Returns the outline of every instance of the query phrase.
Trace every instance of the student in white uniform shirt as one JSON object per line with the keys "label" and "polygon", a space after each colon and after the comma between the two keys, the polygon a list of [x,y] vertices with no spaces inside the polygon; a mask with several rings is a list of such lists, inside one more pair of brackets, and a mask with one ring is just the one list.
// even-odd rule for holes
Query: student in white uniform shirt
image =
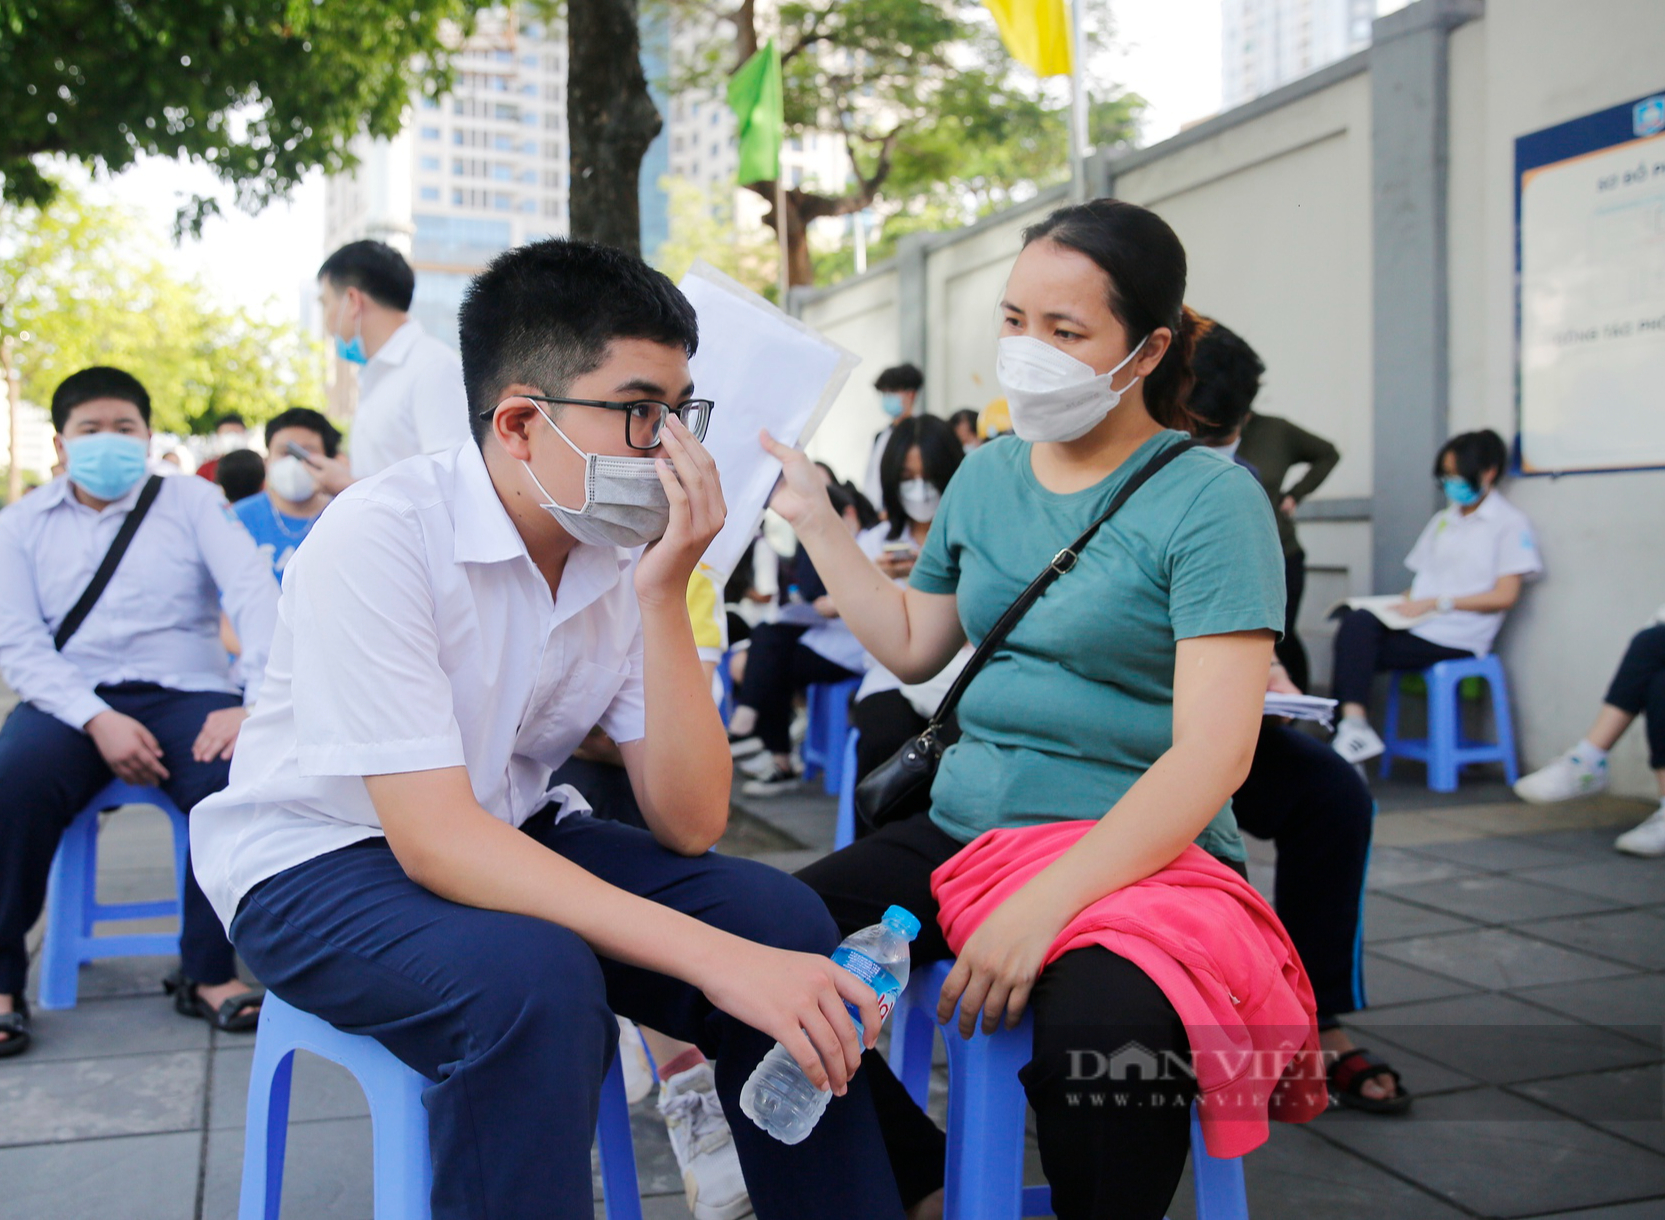
{"label": "student in white uniform shirt", "polygon": [[1487,655],[1508,610],[1517,602],[1525,579],[1541,574],[1543,567],[1530,521],[1495,489],[1507,465],[1507,450],[1499,434],[1485,430],[1453,436],[1437,453],[1434,474],[1450,503],[1428,523],[1405,562],[1415,577],[1399,608],[1407,617],[1429,616],[1408,630],[1391,630],[1368,610],[1354,609],[1343,614],[1334,643],[1332,694],[1340,701],[1343,717],[1332,746],[1350,762],[1358,764],[1380,755],[1385,746],[1366,718],[1371,682],[1378,671],[1424,669],[1442,661]]}
{"label": "student in white uniform shirt", "polygon": [[[141,383],[122,370],[96,366],[71,375],[55,390],[51,406],[57,452],[68,473],[0,512],[0,673],[20,698],[0,734],[0,1057],[22,1052],[30,1039],[22,997],[29,964],[24,938],[42,910],[52,858],[65,828],[115,775],[135,785],[159,787],[186,814],[225,783],[241,725],[258,692],[276,616],[277,591],[269,566],[212,483],[193,478],[161,478],[148,464],[150,398]],[[181,932],[181,972],[166,981],[180,1011],[231,1032],[253,1029],[260,999],[237,980],[233,950],[193,875],[186,875]],[[222,603],[243,642],[240,690],[218,637]],[[130,522],[129,543],[99,595],[94,580]]]}
{"label": "student in white uniform shirt", "polygon": [[414,273],[400,252],[382,242],[363,240],[346,244],[327,258],[318,271],[319,297],[327,330],[333,337],[337,356],[358,366],[358,402],[354,412],[348,464],[337,459],[315,459],[312,464],[323,489],[335,495],[353,480],[366,478],[408,457],[451,451],[469,436],[462,370],[458,354],[408,314],[415,287]]}
{"label": "student in white uniform shirt", "polygon": [[[287,568],[264,697],[245,729],[230,788],[200,809],[192,830],[199,878],[243,957],[276,995],[343,1028],[374,1037],[426,1077],[435,1218],[590,1215],[590,1151],[602,1080],[619,1036],[615,1013],[697,1045],[716,1062],[715,1082],[758,1217],[902,1216],[885,1160],[846,1002],[857,1005],[872,1041],[880,1027],[872,990],[826,958],[839,938],[822,902],[798,881],[758,863],[708,852],[727,825],[732,764],[686,608],[689,576],[725,517],[715,464],[697,442],[711,405],[694,401],[687,363],[698,342],[694,312],[670,281],[635,258],[591,243],[550,240],[508,250],[470,284],[459,318],[474,439],[446,455],[408,460],[338,496]],[[744,1080],[778,1038],[812,1078],[840,1092],[806,1142],[784,1146],[740,1114]],[[570,790],[548,790],[551,774],[597,724],[618,744],[649,831],[585,816]]]}
{"label": "student in white uniform shirt", "polygon": [[875,436],[861,490],[870,502],[878,504],[881,498],[880,463],[891,436],[899,422],[912,417],[923,389],[924,375],[914,364],[906,363],[884,369],[874,381],[874,389],[879,393],[881,409],[890,422]]}

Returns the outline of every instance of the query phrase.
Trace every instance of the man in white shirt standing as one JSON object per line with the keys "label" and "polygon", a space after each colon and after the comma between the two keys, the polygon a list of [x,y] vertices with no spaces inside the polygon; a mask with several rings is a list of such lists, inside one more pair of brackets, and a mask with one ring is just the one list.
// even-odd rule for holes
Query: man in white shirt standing
{"label": "man in white shirt standing", "polygon": [[[879,1028],[873,990],[827,960],[838,935],[821,901],[797,880],[757,863],[708,852],[726,826],[732,765],[687,612],[688,579],[725,516],[715,464],[698,442],[712,405],[695,399],[687,362],[698,342],[694,311],[667,278],[627,254],[588,243],[550,240],[508,250],[471,284],[459,318],[473,440],[444,455],[406,461],[340,495],[287,567],[264,696],[244,731],[230,787],[200,808],[191,828],[199,878],[247,963],[278,996],[343,1028],[374,1037],[436,1084],[425,1092],[434,1170],[433,1217],[590,1215],[590,1152],[602,1078],[617,1044],[616,1013],[697,1045],[716,1061],[714,1098],[727,1116],[758,1218],[902,1217],[859,1060],[862,1043],[844,1005],[859,1009],[871,1042]],[[785,1146],[740,1114],[741,1085],[777,1039],[812,1078],[839,1092],[807,1141]],[[551,774],[598,724],[617,744],[649,830],[590,818],[572,789],[550,788]]]}
{"label": "man in white shirt standing", "polygon": [[414,272],[399,251],[381,242],[361,239],[338,248],[319,268],[318,279],[323,316],[338,356],[358,367],[358,400],[352,423],[349,464],[322,458],[312,463],[326,491],[337,493],[354,480],[366,478],[407,457],[450,451],[468,437],[467,404],[459,355],[408,315],[415,285]]}
{"label": "man in white shirt standing", "polygon": [[[267,565],[213,483],[170,477],[148,491],[149,395],[136,379],[119,369],[94,367],[70,375],[52,395],[55,446],[68,472],[0,513],[0,671],[21,700],[0,731],[0,1054],[19,1054],[28,1043],[27,1016],[21,1004],[28,964],[24,936],[41,912],[51,862],[62,832],[114,775],[136,785],[160,787],[185,813],[225,785],[239,729],[258,692],[276,616],[276,590]],[[259,1003],[236,978],[233,950],[193,875],[186,878],[181,935],[181,974],[168,981],[180,1011],[230,1030],[253,1029]],[[147,505],[123,557],[89,611],[83,606],[93,577],[141,499]],[[243,643],[242,692],[232,678],[218,631],[222,603]]]}
{"label": "man in white shirt standing", "polygon": [[923,391],[924,375],[914,364],[905,363],[884,369],[874,381],[874,389],[879,393],[881,408],[889,422],[875,437],[862,487],[863,493],[875,507],[883,503],[879,469],[883,454],[897,423],[911,416]]}

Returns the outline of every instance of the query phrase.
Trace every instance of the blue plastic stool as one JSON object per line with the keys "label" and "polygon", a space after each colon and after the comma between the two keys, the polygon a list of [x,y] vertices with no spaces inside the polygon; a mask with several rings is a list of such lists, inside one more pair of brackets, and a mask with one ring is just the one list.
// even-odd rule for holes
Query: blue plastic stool
{"label": "blue plastic stool", "polygon": [[[47,924],[42,951],[39,1008],[50,1010],[73,1008],[77,1003],[79,966],[100,958],[171,955],[178,952],[178,932],[93,936],[95,923],[181,916],[189,839],[186,818],[160,789],[132,785],[113,779],[76,817],[63,834],[50,871],[46,905]],[[167,814],[173,830],[176,886],[174,898],[161,901],[101,904],[96,898],[99,816],[102,811],[125,805],[151,805]]]}
{"label": "blue plastic stool", "polygon": [[841,784],[835,829],[834,851],[850,845],[855,840],[856,816],[854,795],[857,764],[857,747],[860,734],[853,726],[847,733],[843,752],[842,773],[849,781]]}
{"label": "blue plastic stool", "polygon": [[812,684],[807,688],[808,716],[807,732],[801,750],[805,781],[813,780],[817,774],[824,774],[824,790],[830,795],[838,795],[842,787],[842,766],[848,729],[849,705],[861,683],[860,677],[833,683]]}
{"label": "blue plastic stool", "polygon": [[[279,1220],[294,1050],[304,1049],[349,1069],[365,1091],[371,1113],[373,1146],[374,1220],[428,1220],[432,1179],[427,1114],[420,1096],[430,1082],[369,1036],[346,1033],[318,1017],[299,1011],[269,992],[262,1006],[249,1088],[239,1220]],[[642,1215],[621,1065],[616,1055],[602,1086],[597,1132],[607,1220],[641,1220]]]}
{"label": "blue plastic stool", "polygon": [[722,655],[718,663],[718,673],[721,684],[722,698],[719,707],[721,719],[725,727],[730,723],[735,707],[735,686],[731,666],[736,651],[729,647]]}
{"label": "blue plastic stool", "polygon": [[[1402,671],[1393,673],[1389,687],[1380,775],[1387,779],[1395,756],[1425,762],[1429,790],[1441,792],[1457,791],[1460,767],[1475,763],[1500,762],[1511,786],[1518,778],[1517,759],[1506,677],[1501,660],[1494,654],[1481,657],[1440,662],[1423,672],[1427,691],[1428,737],[1419,739],[1398,736]],[[1491,743],[1471,741],[1462,734],[1460,684],[1473,676],[1489,683],[1497,740]]]}
{"label": "blue plastic stool", "polygon": [[[985,1035],[980,1030],[967,1042],[949,1027],[944,1038],[949,1064],[949,1106],[945,1220],[1015,1220],[1020,1216],[1051,1215],[1050,1187],[1023,1187],[1026,1099],[1017,1074],[1032,1056],[1032,1017],[1027,1011],[1018,1028]],[[928,1086],[936,1001],[953,963],[938,961],[910,982],[893,1015],[890,1065],[914,1100],[923,1107]],[[1193,1188],[1198,1220],[1249,1220],[1241,1158],[1215,1158],[1207,1152],[1195,1106],[1191,1118]]]}

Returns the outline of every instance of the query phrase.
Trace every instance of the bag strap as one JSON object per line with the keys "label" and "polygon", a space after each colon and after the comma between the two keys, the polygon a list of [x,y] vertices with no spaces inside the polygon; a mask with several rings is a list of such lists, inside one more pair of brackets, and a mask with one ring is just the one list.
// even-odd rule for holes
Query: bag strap
{"label": "bag strap", "polygon": [[157,497],[163,481],[162,475],[151,475],[133,507],[127,514],[116,536],[86,588],[62,621],[54,637],[54,647],[60,652],[84,622],[104,592],[144,518]]}
{"label": "bag strap", "polygon": [[920,736],[931,735],[941,728],[978,672],[1001,646],[1022,617],[1059,577],[1074,567],[1082,551],[1106,522],[1152,477],[1183,453],[1198,446],[1196,439],[1188,439],[1165,449],[1153,457],[1120,488],[1104,512],[1070,545],[1061,550],[1010,606],[980,643],[971,658],[946,694]]}

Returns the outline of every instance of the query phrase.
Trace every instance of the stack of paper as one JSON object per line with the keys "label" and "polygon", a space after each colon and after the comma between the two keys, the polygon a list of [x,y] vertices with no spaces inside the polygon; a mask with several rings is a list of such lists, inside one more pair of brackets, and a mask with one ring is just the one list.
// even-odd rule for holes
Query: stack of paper
{"label": "stack of paper", "polygon": [[1291,694],[1268,692],[1264,700],[1264,715],[1314,721],[1329,727],[1332,723],[1337,700],[1301,694]]}
{"label": "stack of paper", "polygon": [[1391,594],[1348,598],[1330,609],[1331,616],[1341,609],[1362,609],[1370,612],[1391,630],[1407,630],[1436,616],[1435,610],[1416,616],[1408,616],[1395,609],[1406,601],[1403,595]]}

